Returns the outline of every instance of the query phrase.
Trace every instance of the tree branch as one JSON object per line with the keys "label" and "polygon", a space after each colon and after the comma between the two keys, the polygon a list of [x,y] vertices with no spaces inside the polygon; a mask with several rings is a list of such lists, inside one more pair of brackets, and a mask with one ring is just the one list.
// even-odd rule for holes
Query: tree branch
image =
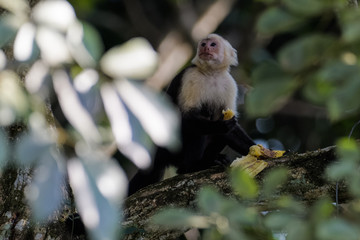
{"label": "tree branch", "polygon": [[[124,213],[125,217],[123,224],[124,228],[133,227],[140,231],[127,235],[125,239],[137,239],[141,236],[145,239],[159,239],[164,236],[167,239],[172,239],[180,236],[185,231],[166,231],[162,229],[155,228],[148,223],[150,217],[161,208],[170,206],[179,207],[194,207],[194,202],[196,194],[201,187],[207,185],[211,185],[217,188],[225,195],[232,196],[232,190],[228,178],[227,171],[223,168],[218,166],[203,171],[187,174],[177,176],[149,186],[132,195],[126,200]],[[272,159],[268,160],[269,166],[256,177],[261,186],[264,175],[271,169],[278,167],[287,167],[289,171],[289,181],[280,190],[280,194],[290,194],[300,201],[310,203],[324,196],[329,196],[335,200],[335,183],[327,181],[324,175],[324,172],[329,164],[335,160],[335,147],[331,146],[326,148],[310,152],[299,154],[291,154],[278,159]],[[350,197],[346,195],[345,187],[340,186],[339,197],[340,201],[344,201]],[[266,208],[266,202],[259,201],[259,207]]]}

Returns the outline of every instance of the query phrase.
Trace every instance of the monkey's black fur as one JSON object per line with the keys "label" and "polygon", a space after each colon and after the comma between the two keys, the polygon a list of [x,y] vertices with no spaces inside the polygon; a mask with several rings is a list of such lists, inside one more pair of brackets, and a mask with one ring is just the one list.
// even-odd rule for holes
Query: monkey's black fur
{"label": "monkey's black fur", "polygon": [[[238,123],[235,117],[229,120],[223,120],[218,116],[222,116],[222,110],[226,108],[223,106],[216,106],[210,103],[203,103],[201,107],[192,109],[186,113],[182,112],[182,123],[181,127],[182,141],[182,150],[176,153],[172,153],[166,149],[162,148],[158,149],[154,159],[153,167],[148,171],[139,171],[130,182],[129,187],[129,195],[148,185],[159,181],[163,175],[165,168],[170,165],[177,167],[177,173],[187,173],[202,170],[210,167],[220,162],[224,162],[224,156],[220,154],[224,147],[228,145],[229,147],[243,155],[248,154],[249,147],[255,144],[252,139],[248,136]],[[179,106],[178,99],[181,89],[184,73],[195,66],[190,66],[177,75],[168,88],[167,93],[175,104]]]}

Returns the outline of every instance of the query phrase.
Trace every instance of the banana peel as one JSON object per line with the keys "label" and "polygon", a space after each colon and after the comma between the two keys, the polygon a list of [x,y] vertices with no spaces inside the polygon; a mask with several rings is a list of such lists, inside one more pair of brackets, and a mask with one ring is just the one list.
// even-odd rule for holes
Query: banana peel
{"label": "banana peel", "polygon": [[235,159],[230,166],[231,167],[240,167],[247,172],[250,176],[254,177],[258,174],[269,165],[267,162],[260,159],[273,158],[277,158],[282,157],[285,152],[285,151],[276,150],[272,150],[264,148],[262,145],[258,144],[259,145],[254,145],[250,147],[248,155]]}
{"label": "banana peel", "polygon": [[258,158],[264,159],[271,158],[278,158],[284,155],[285,151],[277,150],[271,150],[264,147],[260,144],[256,144],[258,145],[254,145],[249,148],[249,154]]}

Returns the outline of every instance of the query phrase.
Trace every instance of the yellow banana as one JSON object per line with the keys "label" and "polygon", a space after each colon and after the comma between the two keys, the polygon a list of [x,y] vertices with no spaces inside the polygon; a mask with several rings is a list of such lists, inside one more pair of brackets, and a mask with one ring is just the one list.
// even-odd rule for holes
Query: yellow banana
{"label": "yellow banana", "polygon": [[235,114],[234,113],[231,109],[228,108],[228,109],[222,111],[222,113],[224,116],[223,115],[223,120],[229,120],[234,117]]}

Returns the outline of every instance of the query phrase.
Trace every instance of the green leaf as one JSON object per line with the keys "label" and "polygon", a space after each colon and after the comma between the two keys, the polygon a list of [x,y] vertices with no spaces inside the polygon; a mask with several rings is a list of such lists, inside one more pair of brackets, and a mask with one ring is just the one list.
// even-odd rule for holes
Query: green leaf
{"label": "green leaf", "polygon": [[310,211],[311,215],[312,222],[315,223],[320,223],[328,219],[332,216],[332,214],[334,211],[334,207],[331,200],[327,199],[322,199],[317,201],[312,207]]}
{"label": "green leaf", "polygon": [[154,72],[157,65],[157,53],[153,49],[149,42],[143,38],[134,38],[123,44],[123,45],[114,47],[105,53],[100,62],[101,67],[104,72],[110,76],[116,78],[122,78],[124,77],[132,79],[144,79],[149,76]]}
{"label": "green leaf", "polygon": [[358,174],[357,170],[360,159],[360,150],[357,145],[357,143],[354,139],[342,138],[337,141],[337,147],[336,151],[340,161],[334,163],[328,168],[326,172],[328,176],[332,179],[337,181],[340,179],[348,179]]}
{"label": "green leaf", "polygon": [[246,172],[240,168],[233,168],[231,172],[231,182],[234,190],[236,194],[246,199],[252,199],[257,197],[258,195],[258,186],[255,180]]}
{"label": "green leaf", "polygon": [[297,201],[291,196],[290,196],[285,195],[281,196],[277,199],[274,202],[276,207],[282,209],[289,211],[296,214],[302,214],[305,212],[305,208],[301,203]]}
{"label": "green leaf", "polygon": [[104,48],[100,34],[97,31],[94,27],[89,24],[84,22],[83,24],[83,28],[84,34],[83,42],[86,48],[92,57],[95,61],[99,61],[101,57],[103,54]]}
{"label": "green leaf", "polygon": [[330,61],[323,66],[319,71],[310,76],[304,88],[304,93],[307,98],[313,102],[322,104],[327,102],[338,90],[342,88],[348,80],[358,76],[360,71],[359,67],[356,65],[348,65],[341,61]]}
{"label": "green leaf", "polygon": [[297,82],[293,78],[282,71],[277,64],[273,63],[265,63],[256,68],[252,76],[254,83],[254,89],[250,91],[245,102],[246,104],[246,109],[249,115],[253,117],[262,116],[266,116],[270,114],[283,106],[295,90],[297,86]]}
{"label": "green leaf", "polygon": [[337,181],[341,179],[345,178],[351,175],[355,168],[356,169],[357,168],[357,164],[355,162],[351,161],[340,161],[342,162],[338,162],[331,164],[329,168],[327,168],[326,173],[329,178],[333,180]]}
{"label": "green leaf", "polygon": [[350,9],[346,9],[346,11],[341,12],[340,17],[340,23],[342,30],[342,37],[345,42],[349,43],[353,43],[359,40],[360,40],[360,15],[359,10],[358,12],[356,8],[348,8]]}
{"label": "green leaf", "polygon": [[350,139],[343,137],[345,138],[340,138],[337,142],[336,146],[338,147],[337,149],[338,155],[339,153],[341,157],[349,157],[349,153],[352,157],[352,160],[359,161],[357,158],[359,155],[359,151],[360,151],[357,143],[356,140],[352,139]]}
{"label": "green leaf", "polygon": [[272,170],[269,173],[268,172],[264,178],[263,185],[263,193],[265,197],[271,197],[275,192],[277,188],[287,180],[288,170],[284,168],[279,168]]}
{"label": "green leaf", "polygon": [[357,74],[346,80],[344,84],[338,86],[335,91],[333,95],[329,100],[327,105],[329,113],[331,120],[336,121],[344,118],[348,116],[356,114],[360,109],[360,97],[358,93],[360,88],[360,82],[359,80],[360,74]]}
{"label": "green leaf", "polygon": [[194,212],[187,209],[175,208],[168,208],[162,210],[156,214],[150,219],[152,223],[172,228],[194,227],[199,228],[206,228],[210,226],[209,221],[208,223],[208,218],[203,216],[200,216]]}
{"label": "green leaf", "polygon": [[216,212],[220,213],[221,212],[225,202],[226,202],[226,199],[219,194],[215,189],[209,187],[205,187],[200,190],[198,197],[198,205],[201,210],[206,214],[210,214]]}
{"label": "green leaf", "polygon": [[330,56],[336,46],[336,41],[333,36],[314,34],[310,35],[296,39],[288,44],[280,50],[278,58],[281,65],[285,70],[293,72],[298,72],[303,70],[308,67],[318,64],[323,60]]}
{"label": "green leaf", "polygon": [[323,13],[325,11],[334,7],[338,7],[345,6],[345,1],[331,0],[283,0],[283,3],[292,11],[297,14],[298,14],[306,16],[311,16]]}
{"label": "green leaf", "polygon": [[346,221],[339,218],[334,218],[332,219],[324,222],[320,224],[320,225],[316,230],[316,235],[317,239],[322,240],[343,240],[345,236],[346,240],[357,240],[360,233],[357,226],[352,225],[351,223]]}
{"label": "green leaf", "polygon": [[259,17],[257,24],[257,29],[260,33],[267,34],[275,34],[288,31],[292,31],[298,26],[303,23],[303,18],[294,15],[281,8],[277,7],[273,7],[268,9]]}
{"label": "green leaf", "polygon": [[286,239],[289,240],[298,240],[311,239],[311,230],[309,224],[301,220],[296,220],[292,219],[288,225],[286,229],[287,235]]}

